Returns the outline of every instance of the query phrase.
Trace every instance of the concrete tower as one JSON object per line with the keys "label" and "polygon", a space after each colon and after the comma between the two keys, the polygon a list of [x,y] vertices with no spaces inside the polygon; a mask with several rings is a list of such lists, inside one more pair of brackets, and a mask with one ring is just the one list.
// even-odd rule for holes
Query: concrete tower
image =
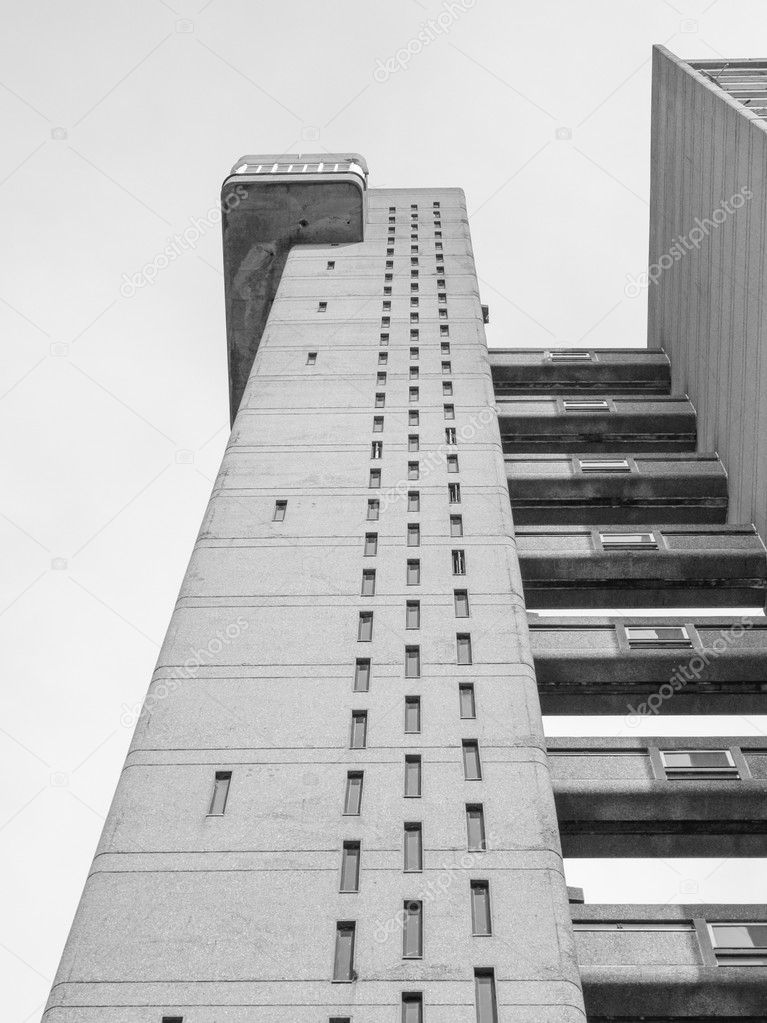
{"label": "concrete tower", "polygon": [[[698,450],[696,410],[684,391],[672,392],[670,362],[663,350],[487,350],[464,197],[460,189],[368,189],[366,161],[356,154],[243,156],[222,190],[232,432],[47,1008],[47,1023],[429,1023],[569,1023],[581,1020],[763,1019],[767,980],[767,907],[590,905],[565,884],[562,857],[764,855],[767,822],[767,740],[667,739],[544,739],[541,714],[745,713],[767,708],[767,629],[764,618],[740,620],[729,609],[763,604],[767,577],[764,545],[752,524],[728,523],[728,476],[716,452]],[[567,618],[561,611],[601,607],[658,609],[652,618]],[[674,616],[675,607],[719,608],[722,617]]]}

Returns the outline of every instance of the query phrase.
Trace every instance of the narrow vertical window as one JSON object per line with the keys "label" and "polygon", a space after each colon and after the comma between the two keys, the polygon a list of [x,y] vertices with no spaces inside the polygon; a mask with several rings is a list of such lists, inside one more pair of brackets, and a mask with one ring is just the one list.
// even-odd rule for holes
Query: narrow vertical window
{"label": "narrow vertical window", "polygon": [[422,869],[422,826],[420,822],[410,822],[404,824],[404,872],[420,872]]}
{"label": "narrow vertical window", "polygon": [[472,920],[472,934],[479,936],[486,936],[492,933],[491,923],[489,881],[471,881],[470,885]]}
{"label": "narrow vertical window", "polygon": [[472,683],[463,683],[459,685],[459,697],[460,717],[463,719],[474,719],[476,715],[475,697],[474,686]]}
{"label": "narrow vertical window", "polygon": [[421,732],[421,702],[419,696],[406,696],[405,701],[405,733],[416,734]]}
{"label": "narrow vertical window", "polygon": [[356,841],[344,841],[342,849],[342,856],[340,892],[357,892],[359,888],[360,850],[360,843]]}
{"label": "narrow vertical window", "polygon": [[224,814],[227,802],[232,775],[232,771],[216,771],[214,777],[214,783],[212,796],[208,813],[209,816],[220,816]]}
{"label": "narrow vertical window", "polygon": [[327,262],[326,270],[334,270],[336,264],[334,260],[331,260]]}
{"label": "narrow vertical window", "polygon": [[416,630],[420,628],[420,601],[406,601],[406,630]]}
{"label": "narrow vertical window", "polygon": [[413,380],[419,378],[419,370],[418,366],[409,366],[409,379]]}
{"label": "narrow vertical window", "polygon": [[406,646],[405,651],[405,677],[410,678],[419,678],[421,673],[420,658],[420,646]]}
{"label": "narrow vertical window", "polygon": [[402,1004],[401,1023],[423,1023],[423,995],[419,992],[407,992],[402,994]]}
{"label": "narrow vertical window", "polygon": [[448,473],[457,473],[459,470],[458,455],[447,455],[447,469]]}
{"label": "narrow vertical window", "polygon": [[420,755],[407,755],[405,758],[405,773],[404,796],[410,798],[416,798],[421,797],[421,784],[422,764]]}
{"label": "narrow vertical window", "polygon": [[412,547],[420,546],[420,527],[418,523],[409,523],[407,526],[407,546]]}
{"label": "narrow vertical window", "polygon": [[373,532],[365,534],[364,552],[364,556],[375,556],[377,552],[378,533]]}
{"label": "narrow vertical window", "polygon": [[383,408],[385,405],[385,393],[376,393],[375,398],[375,408]]}
{"label": "narrow vertical window", "polygon": [[[410,348],[409,356],[411,360],[415,361],[419,359],[420,351],[419,353],[419,348],[414,346]],[[416,289],[419,286],[415,285]]]}
{"label": "narrow vertical window", "polygon": [[408,491],[408,503],[407,508],[408,512],[420,512],[420,491]]}
{"label": "narrow vertical window", "polygon": [[355,922],[338,922],[336,928],[336,935],[333,980],[337,982],[350,982],[355,979],[354,970],[354,953],[355,931]]}
{"label": "narrow vertical window", "polygon": [[450,515],[450,535],[456,537],[463,536],[463,523],[461,515]]}
{"label": "narrow vertical window", "polygon": [[442,387],[444,397],[445,396],[452,396],[453,392],[453,388],[452,381],[444,381]]}
{"label": "narrow vertical window", "polygon": [[455,420],[455,409],[453,404],[444,404],[443,407],[445,420]]}
{"label": "narrow vertical window", "polygon": [[369,658],[357,658],[355,665],[354,684],[353,688],[355,692],[365,692],[369,691],[371,662]]}
{"label": "narrow vertical window", "polygon": [[440,346],[442,354],[450,354],[450,342],[446,342],[442,341]]}
{"label": "narrow vertical window", "polygon": [[361,810],[361,805],[363,785],[363,772],[348,772],[347,776],[344,800],[344,815],[359,815]]}
{"label": "narrow vertical window", "polygon": [[408,480],[419,480],[419,463],[416,461],[409,461],[408,464]]}
{"label": "narrow vertical window", "polygon": [[472,664],[472,655],[471,638],[469,634],[457,634],[456,638],[457,656],[457,664]]}
{"label": "narrow vertical window", "polygon": [[375,570],[363,570],[362,577],[361,596],[373,596],[375,593],[375,581],[376,575]]}
{"label": "narrow vertical window", "polygon": [[415,559],[407,561],[407,585],[420,585],[420,561]]}
{"label": "narrow vertical window", "polygon": [[442,362],[441,366],[443,374],[448,375],[452,372],[451,362],[446,360]]}
{"label": "narrow vertical window", "polygon": [[497,1011],[494,973],[493,969],[475,969],[475,996],[477,1023],[497,1023]]}
{"label": "narrow vertical window", "polygon": [[273,515],[273,521],[284,521],[285,519],[287,507],[287,500],[276,500]]}
{"label": "narrow vertical window", "polygon": [[382,458],[383,450],[383,445],[382,441],[372,441],[371,444],[371,454],[370,456],[372,460],[377,460]]}
{"label": "narrow vertical window", "polygon": [[419,410],[409,410],[408,419],[408,426],[419,426]]}
{"label": "narrow vertical window", "polygon": [[469,609],[468,590],[454,590],[454,600],[455,616],[459,618],[469,618]]}
{"label": "narrow vertical window", "polygon": [[358,711],[352,711],[352,718],[350,740],[350,748],[357,749],[366,748],[367,722],[367,712],[363,710]]}
{"label": "narrow vertical window", "polygon": [[321,312],[326,312],[328,304],[327,301],[319,301],[318,306],[318,311]]}
{"label": "narrow vertical window", "polygon": [[384,426],[384,416],[374,416],[373,423],[373,432],[383,432]]}
{"label": "narrow vertical window", "polygon": [[369,499],[367,506],[367,520],[375,521],[379,519],[380,504],[377,499]]}
{"label": "narrow vertical window", "polygon": [[386,385],[387,381],[387,371],[379,371],[377,374],[376,381],[378,385]]}
{"label": "narrow vertical window", "polygon": [[403,906],[404,917],[403,924],[403,958],[421,958],[423,953],[423,905],[421,901],[407,900]]}
{"label": "narrow vertical window", "polygon": [[314,352],[307,353],[306,366],[312,366],[316,365],[317,358],[317,354],[318,353]]}
{"label": "narrow vertical window", "polygon": [[360,612],[358,623],[358,642],[371,642],[373,629],[373,612]]}
{"label": "narrow vertical window", "polygon": [[387,365],[388,361],[388,353],[384,352],[379,352],[378,359],[378,365]]}
{"label": "narrow vertical window", "polygon": [[411,434],[408,438],[408,451],[413,452],[419,452],[419,434]]}
{"label": "narrow vertical window", "polygon": [[466,571],[466,564],[465,553],[463,549],[454,549],[451,554],[452,558],[452,570],[454,575],[465,575]]}
{"label": "narrow vertical window", "polygon": [[447,445],[456,445],[457,441],[456,429],[453,427],[445,428],[445,441]]}
{"label": "narrow vertical window", "polygon": [[483,808],[481,804],[466,804],[466,810],[467,832],[467,843],[469,851],[483,851],[485,848],[485,829]]}
{"label": "narrow vertical window", "polygon": [[376,489],[380,488],[381,484],[381,469],[371,469],[369,475],[369,488]]}
{"label": "narrow vertical window", "polygon": [[409,401],[411,404],[418,403],[419,399],[419,387],[413,386],[409,388]]}
{"label": "narrow vertical window", "polygon": [[481,780],[481,769],[478,740],[462,740],[463,763],[465,780],[469,781],[474,780]]}
{"label": "narrow vertical window", "polygon": [[[459,483],[450,483],[448,486],[449,503],[454,504],[461,503],[461,491]],[[460,516],[456,516],[456,518],[460,518]]]}

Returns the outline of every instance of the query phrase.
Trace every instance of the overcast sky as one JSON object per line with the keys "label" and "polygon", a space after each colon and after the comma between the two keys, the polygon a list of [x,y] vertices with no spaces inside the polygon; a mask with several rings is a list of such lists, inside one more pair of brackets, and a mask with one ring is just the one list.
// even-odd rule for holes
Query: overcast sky
{"label": "overcast sky", "polygon": [[[129,741],[132,710],[142,700],[227,436],[226,360],[219,231],[212,225],[196,246],[131,298],[122,282],[155,259],[169,237],[210,216],[227,169],[242,153],[357,150],[369,160],[372,187],[462,186],[467,196],[483,301],[491,308],[490,343],[495,346],[557,343],[638,346],[645,344],[645,299],[625,296],[626,277],[643,271],[647,251],[651,43],[663,42],[683,57],[767,57],[767,27],[762,0],[462,0],[447,29],[411,56],[407,45],[445,8],[432,0],[254,2],[250,0],[3,0],[0,185],[0,320],[3,366],[0,388],[1,539],[0,618],[5,676],[0,742],[4,783],[0,846],[6,883],[0,937],[5,1019],[13,1023],[39,1017]],[[655,863],[648,869],[622,860],[606,870],[570,863],[570,882],[586,884],[589,898],[652,901],[767,899],[764,888],[735,862]],[[666,729],[726,727],[730,732],[759,733],[762,720],[691,723],[666,720]],[[622,722],[604,719],[580,728],[619,732]],[[574,725],[559,718],[550,729],[565,735]]]}

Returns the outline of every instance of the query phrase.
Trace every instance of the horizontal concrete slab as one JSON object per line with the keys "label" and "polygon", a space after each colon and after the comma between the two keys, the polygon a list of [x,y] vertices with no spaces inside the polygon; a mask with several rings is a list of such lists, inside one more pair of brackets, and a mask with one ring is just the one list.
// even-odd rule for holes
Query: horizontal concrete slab
{"label": "horizontal concrete slab", "polygon": [[588,391],[592,393],[614,393],[637,392],[652,394],[669,394],[671,377],[669,361],[661,349],[498,349],[490,351],[490,361],[496,395],[560,392],[569,390]]}

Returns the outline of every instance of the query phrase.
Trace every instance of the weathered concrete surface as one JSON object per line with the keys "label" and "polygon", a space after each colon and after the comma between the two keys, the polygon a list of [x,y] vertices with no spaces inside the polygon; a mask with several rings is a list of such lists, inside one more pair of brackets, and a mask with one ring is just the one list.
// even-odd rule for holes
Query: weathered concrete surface
{"label": "weathered concrete surface", "polygon": [[547,393],[563,394],[570,390],[584,391],[591,394],[643,393],[641,394],[670,394],[671,376],[669,360],[663,352],[656,349],[586,349],[576,350],[588,354],[588,359],[562,360],[563,350],[515,349],[493,349],[490,353],[490,362],[496,395]]}

